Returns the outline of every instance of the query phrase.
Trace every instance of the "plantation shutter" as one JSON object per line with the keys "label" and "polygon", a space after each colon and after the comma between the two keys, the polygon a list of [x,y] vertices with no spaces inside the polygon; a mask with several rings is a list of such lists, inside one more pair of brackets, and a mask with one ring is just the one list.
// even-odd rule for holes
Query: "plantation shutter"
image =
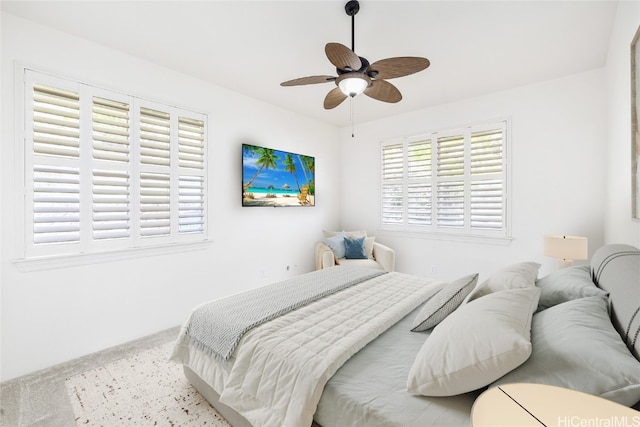
{"label": "plantation shutter", "polygon": [[79,120],[80,116],[79,96],[77,93],[39,84],[33,84],[33,150],[35,155],[51,155],[75,159],[79,158],[80,140],[79,130],[80,126]]}
{"label": "plantation shutter", "polygon": [[180,176],[179,181],[179,233],[199,232],[204,231],[204,181],[202,177],[196,176]]}
{"label": "plantation shutter", "polygon": [[148,108],[140,108],[140,157],[142,165],[151,165],[170,166],[170,146],[171,138],[170,113],[159,111]]}
{"label": "plantation shutter", "polygon": [[143,237],[170,235],[171,217],[170,175],[167,173],[141,173],[140,178],[140,235]]}
{"label": "plantation shutter", "polygon": [[25,134],[25,232],[25,257],[100,252],[110,249],[124,249],[178,242],[206,240],[206,115],[152,102],[24,69],[25,93],[24,126]]}
{"label": "plantation shutter", "polygon": [[31,130],[32,140],[32,163],[31,176],[33,192],[32,207],[32,244],[64,242],[80,242],[80,103],[78,93],[43,84],[33,84],[30,88],[32,95],[32,126]]}
{"label": "plantation shutter", "polygon": [[504,182],[503,178],[504,164],[504,128],[476,132],[471,134],[470,159],[470,193],[470,214],[471,228],[481,229],[498,230],[502,229],[504,224]]}
{"label": "plantation shutter", "polygon": [[80,197],[79,172],[78,168],[71,168],[52,166],[34,165],[33,170],[33,244],[64,242],[78,242],[80,238]]}
{"label": "plantation shutter", "polygon": [[93,97],[93,116],[92,120],[93,124],[92,128],[93,134],[93,158],[99,160],[107,160],[125,163],[129,162],[130,146],[130,132],[129,105],[123,102],[119,102],[98,97]]}
{"label": "plantation shutter", "polygon": [[140,208],[139,217],[139,236],[144,237],[152,237],[169,236],[171,232],[171,113],[154,108],[140,107],[139,111],[140,121],[139,139],[140,143],[140,173],[139,177],[140,183],[139,204]]}
{"label": "plantation shutter", "polygon": [[425,137],[414,137],[382,143],[382,190],[381,195],[382,225],[393,225],[395,229],[410,231],[425,231],[458,235],[506,237],[508,232],[506,215],[507,203],[506,146],[505,140],[507,121],[469,127],[456,130],[433,133]]}
{"label": "plantation shutter", "polygon": [[432,210],[431,205],[432,192],[431,179],[432,174],[431,169],[432,158],[431,139],[427,140],[408,143],[407,158],[407,176],[408,180],[407,187],[407,220],[408,224],[431,225]]}
{"label": "plantation shutter", "polygon": [[195,233],[204,231],[205,202],[204,197],[204,177],[202,173],[205,161],[204,142],[205,138],[203,121],[185,117],[178,117],[178,136],[179,166],[181,170],[179,178],[179,186],[178,233]]}
{"label": "plantation shutter", "polygon": [[92,108],[92,149],[94,165],[92,173],[92,237],[97,240],[127,238],[131,236],[130,171],[130,105],[126,103],[94,96]]}
{"label": "plantation shutter", "polygon": [[130,236],[130,193],[129,174],[125,171],[93,170],[93,201],[92,205],[93,223],[93,239],[100,239],[121,238]]}
{"label": "plantation shutter", "polygon": [[204,165],[204,121],[183,117],[179,117],[178,122],[179,124],[178,129],[179,141],[178,145],[179,149],[179,166],[192,169],[203,169]]}
{"label": "plantation shutter", "polygon": [[439,227],[450,227],[461,228],[465,226],[464,217],[464,176],[465,172],[464,167],[465,162],[464,147],[464,135],[457,135],[446,137],[438,138],[436,143],[437,149],[437,223]]}
{"label": "plantation shutter", "polygon": [[403,144],[382,145],[382,224],[400,224],[404,222],[404,192],[403,188],[404,170],[404,153]]}

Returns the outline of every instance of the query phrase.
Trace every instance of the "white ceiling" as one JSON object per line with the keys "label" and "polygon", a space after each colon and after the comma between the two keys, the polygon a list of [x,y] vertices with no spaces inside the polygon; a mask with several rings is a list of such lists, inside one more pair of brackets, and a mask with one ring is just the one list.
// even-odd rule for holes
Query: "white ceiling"
{"label": "white ceiling", "polygon": [[[1,1],[2,11],[44,24],[256,98],[338,126],[347,126],[350,121],[349,103],[345,102],[333,110],[323,110],[323,99],[334,83],[282,88],[280,82],[304,76],[336,73],[323,52],[326,42],[338,42],[351,47],[351,18],[343,11],[346,1],[81,1]],[[359,95],[354,101],[356,121],[363,122],[605,66],[608,43],[618,3],[614,1],[391,1],[361,0],[355,27],[355,52],[372,62],[392,56],[425,56],[432,64],[426,71],[390,81],[403,93],[403,100],[396,104],[388,104]]]}

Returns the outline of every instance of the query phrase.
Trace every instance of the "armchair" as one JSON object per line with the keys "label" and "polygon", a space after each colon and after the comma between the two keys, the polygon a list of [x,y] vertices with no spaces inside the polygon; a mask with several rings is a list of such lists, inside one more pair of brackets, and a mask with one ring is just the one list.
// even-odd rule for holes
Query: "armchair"
{"label": "armchair", "polygon": [[392,249],[380,243],[373,241],[373,237],[369,237],[370,241],[366,243],[372,244],[372,248],[370,256],[366,259],[349,259],[344,257],[337,259],[335,254],[331,248],[323,241],[319,241],[315,243],[315,252],[316,270],[331,267],[337,265],[352,265],[378,269],[389,271],[394,271],[395,267],[395,251]]}

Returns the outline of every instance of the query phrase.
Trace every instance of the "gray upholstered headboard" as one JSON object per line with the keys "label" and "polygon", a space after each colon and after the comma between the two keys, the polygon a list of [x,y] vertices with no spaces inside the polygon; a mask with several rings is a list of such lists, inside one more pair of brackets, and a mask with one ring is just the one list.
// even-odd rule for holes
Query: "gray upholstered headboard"
{"label": "gray upholstered headboard", "polygon": [[636,358],[640,361],[640,250],[630,245],[615,244],[604,246],[596,251],[591,260],[591,268],[594,282],[601,288],[610,293],[610,298],[612,323]]}

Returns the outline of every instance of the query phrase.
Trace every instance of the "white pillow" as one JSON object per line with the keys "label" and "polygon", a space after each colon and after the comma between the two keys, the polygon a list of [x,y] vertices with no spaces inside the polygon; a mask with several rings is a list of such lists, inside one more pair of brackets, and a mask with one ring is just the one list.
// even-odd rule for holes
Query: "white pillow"
{"label": "white pillow", "polygon": [[532,314],[536,310],[540,292],[536,287],[505,290],[489,294],[460,307],[436,326],[419,351],[410,370],[407,385],[408,392],[415,395],[434,396],[450,396],[465,393],[488,385],[525,362],[532,352],[530,336]]}
{"label": "white pillow", "polygon": [[480,284],[468,295],[463,303],[466,303],[483,296],[502,290],[519,288],[534,287],[537,277],[538,271],[541,265],[534,262],[522,262],[507,266],[497,272]]}
{"label": "white pillow", "polygon": [[335,231],[323,230],[323,237],[325,238],[332,237],[339,234],[343,234],[344,236],[352,238],[356,238],[367,237],[367,232],[365,231],[358,231],[360,230],[354,231]]}
{"label": "white pillow", "polygon": [[375,240],[375,236],[368,236],[370,237],[365,237],[364,245],[365,247],[365,251],[369,259],[374,259],[373,256],[373,248]]}

